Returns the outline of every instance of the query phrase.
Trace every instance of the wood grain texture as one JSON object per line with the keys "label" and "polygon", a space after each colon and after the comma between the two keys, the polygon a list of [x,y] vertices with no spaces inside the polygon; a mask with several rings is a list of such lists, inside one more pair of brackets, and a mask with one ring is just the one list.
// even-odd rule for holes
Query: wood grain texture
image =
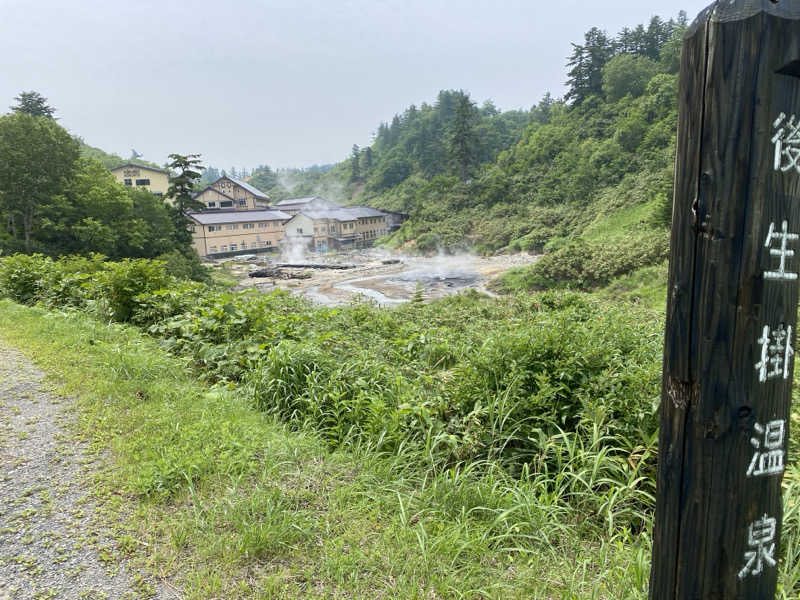
{"label": "wood grain texture", "polygon": [[[800,78],[791,74],[800,58],[800,2],[720,1],[702,13],[684,42],[680,85],[678,146],[662,395],[657,505],[650,600],[703,599],[774,599],[777,571],[773,566],[757,576],[738,577],[747,560],[749,526],[765,514],[781,520],[780,476],[746,477],[754,449],[749,440],[758,436],[756,424],[789,418],[791,376],[761,382],[755,365],[760,359],[760,339],[764,325],[796,329],[798,281],[766,280],[762,274],[776,267],[765,243],[770,224],[788,220],[790,231],[800,232],[800,173],[774,170],[773,121],[782,112],[800,114]],[[800,271],[800,246],[798,242],[789,270]]]}

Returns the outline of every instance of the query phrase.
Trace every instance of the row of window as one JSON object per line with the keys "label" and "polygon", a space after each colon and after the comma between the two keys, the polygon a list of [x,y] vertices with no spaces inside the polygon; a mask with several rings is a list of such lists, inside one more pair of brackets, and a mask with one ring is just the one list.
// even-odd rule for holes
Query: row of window
{"label": "row of window", "polygon": [[[210,225],[206,227],[208,232],[221,231],[223,226],[221,225]],[[256,223],[242,223],[242,229],[248,230],[256,228]],[[225,229],[229,231],[238,230],[239,228],[239,224],[226,224]],[[270,226],[270,222],[259,222],[257,226],[261,229],[267,228]],[[281,221],[272,221],[272,227],[277,228],[281,226]]]}
{"label": "row of window", "polygon": [[269,240],[265,241],[258,241],[250,243],[249,248],[247,242],[233,243],[229,246],[225,244],[220,246],[219,248],[215,245],[209,247],[209,252],[210,254],[230,252],[235,252],[241,250],[264,248],[273,246],[272,241]]}
{"label": "row of window", "polygon": [[[347,223],[340,223],[342,231],[347,230],[352,230],[355,226],[355,222],[351,222]],[[383,220],[375,218],[373,219],[365,219],[362,224],[374,224]],[[322,225],[314,228],[315,233],[326,233],[326,226]],[[336,225],[330,224],[332,225],[327,226],[327,231],[332,232],[336,232]]]}
{"label": "row of window", "polygon": [[[227,200],[225,201],[220,201],[219,206],[221,208],[229,208],[233,207],[233,201]],[[217,208],[217,201],[210,201],[206,203],[208,208]],[[247,207],[247,200],[239,200],[237,204],[241,207]]]}
{"label": "row of window", "polygon": [[[150,179],[136,179],[135,181],[135,185],[138,186],[149,186],[151,182],[150,183]],[[124,185],[129,186],[133,185],[132,184],[132,179],[126,178],[124,180]]]}

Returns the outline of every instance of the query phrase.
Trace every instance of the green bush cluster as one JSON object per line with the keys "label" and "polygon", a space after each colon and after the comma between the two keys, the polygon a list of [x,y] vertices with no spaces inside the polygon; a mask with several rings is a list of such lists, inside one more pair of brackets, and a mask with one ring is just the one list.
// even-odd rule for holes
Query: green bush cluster
{"label": "green bush cluster", "polygon": [[496,285],[503,291],[538,290],[557,288],[573,288],[587,290],[605,285],[618,276],[664,261],[669,255],[669,239],[668,232],[661,230],[632,235],[621,241],[610,243],[589,242],[584,240],[574,240],[551,247],[552,251],[530,266],[512,270],[502,277]]}
{"label": "green bush cluster", "polygon": [[56,260],[40,255],[16,254],[0,259],[0,295],[23,304],[33,304],[40,303],[51,308],[75,308],[88,310],[96,315],[122,322],[131,320],[135,305],[135,299],[142,294],[165,288],[175,281],[167,272],[163,261],[144,259],[127,259],[116,262],[107,262],[100,254],[88,257],[72,256]]}

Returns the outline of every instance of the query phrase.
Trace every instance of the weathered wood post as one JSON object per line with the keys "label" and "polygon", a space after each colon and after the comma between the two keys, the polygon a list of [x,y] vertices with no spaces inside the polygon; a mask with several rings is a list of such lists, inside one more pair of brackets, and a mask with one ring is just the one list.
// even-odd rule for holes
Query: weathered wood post
{"label": "weathered wood post", "polygon": [[781,483],[786,457],[796,329],[800,259],[800,0],[719,0],[702,13],[688,31],[683,46],[679,101],[679,128],[663,378],[657,503],[650,600],[772,600],[776,593],[778,545],[782,521]]}

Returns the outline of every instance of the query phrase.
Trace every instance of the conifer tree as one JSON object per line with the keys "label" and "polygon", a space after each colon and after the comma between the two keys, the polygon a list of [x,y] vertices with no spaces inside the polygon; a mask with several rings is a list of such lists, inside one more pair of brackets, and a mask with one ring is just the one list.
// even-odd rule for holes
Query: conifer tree
{"label": "conifer tree", "polygon": [[595,27],[585,33],[585,41],[584,45],[573,44],[573,52],[567,64],[571,69],[568,74],[567,84],[570,88],[565,95],[565,99],[572,100],[574,104],[581,104],[589,95],[602,95],[602,70],[604,65],[614,54],[614,44],[605,32]]}
{"label": "conifer tree", "polygon": [[21,92],[20,95],[13,99],[17,101],[17,105],[11,107],[11,110],[16,113],[21,113],[28,114],[35,117],[44,117],[54,119],[55,109],[47,104],[47,99],[37,92],[33,91]]}
{"label": "conifer tree", "polygon": [[180,155],[175,153],[168,155],[172,162],[167,166],[172,170],[178,170],[177,174],[169,178],[169,185],[167,197],[173,199],[175,208],[182,214],[189,210],[202,210],[204,207],[203,203],[195,199],[192,194],[195,184],[199,181],[203,167],[200,166],[202,162],[199,154]]}
{"label": "conifer tree", "polygon": [[351,159],[351,171],[350,182],[356,182],[361,180],[361,175],[360,171],[359,158],[360,150],[358,145],[354,144],[352,148]]}
{"label": "conifer tree", "polygon": [[364,153],[363,162],[364,170],[367,174],[371,170],[373,163],[373,155],[371,147],[367,146],[364,150],[363,155]]}
{"label": "conifer tree", "polygon": [[461,92],[455,106],[455,114],[448,141],[451,158],[457,169],[463,182],[467,181],[472,168],[475,164],[478,154],[478,137],[476,131],[476,123],[477,109],[467,93]]}

